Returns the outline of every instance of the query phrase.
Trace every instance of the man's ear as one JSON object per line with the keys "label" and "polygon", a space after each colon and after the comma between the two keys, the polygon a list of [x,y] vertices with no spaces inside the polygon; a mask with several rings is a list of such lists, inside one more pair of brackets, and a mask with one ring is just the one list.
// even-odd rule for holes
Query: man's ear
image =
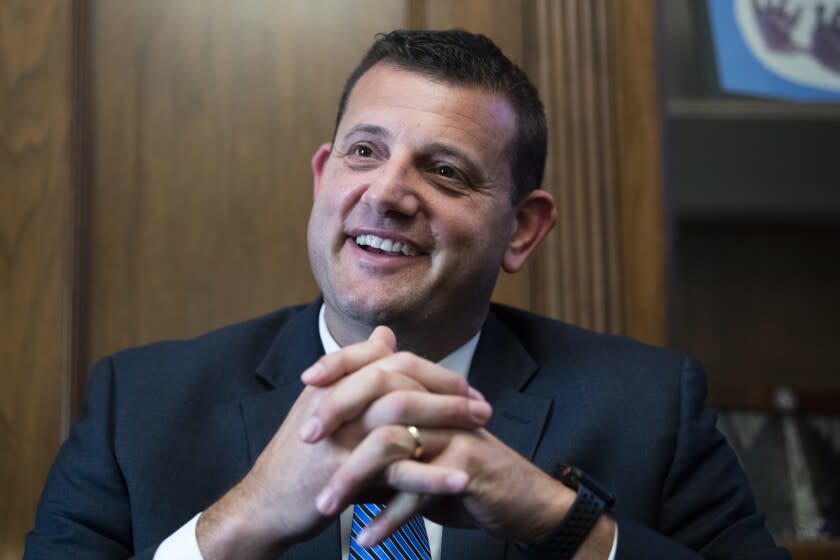
{"label": "man's ear", "polygon": [[514,228],[504,256],[502,266],[505,271],[511,273],[516,272],[523,267],[527,259],[541,241],[556,223],[557,215],[556,208],[552,196],[546,191],[537,189],[531,192],[521,201],[516,206]]}
{"label": "man's ear", "polygon": [[312,157],[311,162],[311,166],[313,174],[313,197],[317,195],[325,164],[329,157],[331,150],[331,143],[325,143],[320,146]]}

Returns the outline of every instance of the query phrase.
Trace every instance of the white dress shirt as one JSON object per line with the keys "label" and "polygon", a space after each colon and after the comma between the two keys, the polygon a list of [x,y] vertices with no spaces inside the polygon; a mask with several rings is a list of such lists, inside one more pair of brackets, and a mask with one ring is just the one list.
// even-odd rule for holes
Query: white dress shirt
{"label": "white dress shirt", "polygon": [[[154,560],[203,560],[196,538],[196,525],[201,514],[199,513],[160,544],[154,555]],[[471,363],[480,335],[480,331],[463,345],[439,361],[439,365],[466,378],[468,374]],[[349,543],[354,506],[350,506],[340,514],[341,560],[349,560]],[[432,560],[440,560],[443,529],[441,525],[424,518],[429,541]],[[329,354],[341,348],[328,330],[324,316],[325,308],[322,303],[319,315],[319,333],[325,353]],[[617,526],[614,539],[608,560],[614,560],[618,535]]]}

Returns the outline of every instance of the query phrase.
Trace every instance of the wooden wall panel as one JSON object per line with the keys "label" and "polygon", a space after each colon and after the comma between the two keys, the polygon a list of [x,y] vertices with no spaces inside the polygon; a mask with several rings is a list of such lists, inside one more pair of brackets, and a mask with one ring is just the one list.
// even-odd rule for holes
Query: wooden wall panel
{"label": "wooden wall panel", "polygon": [[70,173],[68,154],[70,118],[70,37],[71,17],[69,3],[59,0],[14,0],[0,3],[0,363],[3,369],[0,378],[0,560],[21,558],[24,535],[33,523],[35,506],[49,468],[62,437],[67,368],[66,283],[68,279],[67,237]]}
{"label": "wooden wall panel", "polygon": [[536,33],[539,57],[535,76],[542,91],[550,128],[545,188],[554,195],[558,210],[557,234],[547,240],[536,262],[538,287],[533,294],[539,308],[554,316],[598,331],[620,333],[623,327],[619,260],[622,241],[618,233],[618,187],[615,175],[615,125],[613,117],[612,79],[608,57],[611,38],[607,30],[608,3],[603,0],[564,2],[546,1],[536,3]]}
{"label": "wooden wall panel", "polygon": [[624,334],[654,344],[665,344],[667,340],[667,305],[670,299],[666,268],[669,255],[669,221],[663,187],[662,121],[657,74],[656,39],[656,0],[639,0],[635,2],[609,2],[608,34],[611,38],[610,59],[614,106],[616,169],[619,196],[618,207],[621,240],[621,284]]}
{"label": "wooden wall panel", "polygon": [[347,75],[378,31],[405,26],[407,5],[397,2],[327,0],[316,2],[204,1],[154,2],[96,2],[94,24],[96,127],[95,185],[93,197],[88,361],[118,349],[160,338],[188,336],[288,304],[306,301],[317,295],[306,252],[306,226],[311,200],[310,156],[321,142],[331,139],[338,93]]}
{"label": "wooden wall panel", "polygon": [[448,0],[426,0],[424,11],[424,27],[430,29],[441,29],[462,28],[472,32],[486,34],[516,63],[522,65],[524,61],[524,9],[523,0],[463,0],[456,2]]}

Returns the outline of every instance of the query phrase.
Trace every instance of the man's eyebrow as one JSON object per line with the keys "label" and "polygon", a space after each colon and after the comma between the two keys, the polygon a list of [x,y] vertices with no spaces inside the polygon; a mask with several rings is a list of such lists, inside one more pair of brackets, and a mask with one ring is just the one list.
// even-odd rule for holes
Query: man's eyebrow
{"label": "man's eyebrow", "polygon": [[442,154],[459,159],[468,161],[472,160],[464,152],[450,145],[438,142],[434,142],[427,145],[424,150],[430,153]]}
{"label": "man's eyebrow", "polygon": [[390,132],[383,127],[377,125],[365,124],[358,124],[350,129],[343,137],[344,140],[360,134],[364,134],[386,138],[391,136]]}

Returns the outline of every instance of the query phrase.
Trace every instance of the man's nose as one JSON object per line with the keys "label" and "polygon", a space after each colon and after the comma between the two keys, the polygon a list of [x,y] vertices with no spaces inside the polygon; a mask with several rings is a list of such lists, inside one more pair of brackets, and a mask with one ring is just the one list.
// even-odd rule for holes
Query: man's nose
{"label": "man's nose", "polygon": [[412,216],[417,213],[420,205],[420,200],[417,190],[417,183],[420,179],[410,163],[393,158],[380,167],[378,174],[365,191],[362,197],[362,201],[369,205],[373,210],[382,215],[397,213],[408,216]]}

